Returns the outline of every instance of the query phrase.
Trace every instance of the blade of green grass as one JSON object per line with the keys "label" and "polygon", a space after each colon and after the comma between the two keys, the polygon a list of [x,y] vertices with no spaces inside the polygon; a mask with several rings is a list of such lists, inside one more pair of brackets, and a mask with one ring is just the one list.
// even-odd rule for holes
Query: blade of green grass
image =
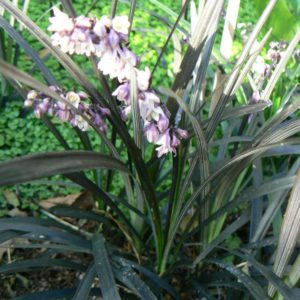
{"label": "blade of green grass", "polygon": [[279,277],[275,274],[267,267],[256,261],[252,256],[248,255],[240,255],[240,257],[244,257],[245,261],[246,260],[264,276],[269,282],[275,286],[279,293],[283,296],[285,300],[292,300],[299,299],[300,295],[299,289],[292,289],[288,287],[280,277]]}
{"label": "blade of green grass", "polygon": [[[236,168],[232,168],[231,176],[223,179],[223,182],[219,184],[219,191],[215,197],[214,206],[214,211],[218,209],[223,204],[225,198],[230,196],[231,192],[231,187],[235,185],[236,179],[234,179],[241,175],[241,171],[245,169],[245,166],[249,164],[252,160],[252,158],[246,158],[246,160],[240,164],[238,164]],[[300,123],[297,119],[293,120],[287,121],[277,126],[277,128],[273,128],[273,131],[269,133],[261,143],[261,145],[265,145],[269,144],[278,143],[283,140],[299,132],[300,130]],[[216,232],[217,227],[212,225],[213,234],[217,234],[217,230]],[[219,225],[225,222],[220,223],[219,221]],[[224,192],[227,191],[227,194]]]}

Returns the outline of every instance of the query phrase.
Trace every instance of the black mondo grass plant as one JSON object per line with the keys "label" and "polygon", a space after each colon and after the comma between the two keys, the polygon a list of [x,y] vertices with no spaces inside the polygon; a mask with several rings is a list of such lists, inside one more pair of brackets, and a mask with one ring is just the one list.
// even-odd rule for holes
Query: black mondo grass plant
{"label": "black mondo grass plant", "polygon": [[[32,272],[47,268],[75,270],[78,277],[73,287],[52,289],[21,296],[14,299],[89,299],[93,296],[106,300],[125,299],[300,299],[300,271],[299,234],[300,228],[300,148],[299,89],[296,84],[280,95],[276,89],[277,83],[286,77],[290,68],[298,70],[300,30],[289,43],[271,43],[272,29],[265,32],[263,28],[278,0],[270,0],[246,41],[237,59],[232,56],[233,33],[238,15],[239,1],[212,0],[208,1],[184,1],[179,15],[157,0],[149,1],[165,13],[164,17],[144,7],[144,1],[112,1],[111,16],[104,16],[93,8],[92,1],[86,1],[91,8],[86,15],[76,10],[71,1],[56,3],[49,12],[48,33],[44,32],[20,9],[12,1],[0,0],[0,61],[1,85],[17,92],[24,102],[55,136],[65,151],[33,154],[12,159],[0,164],[0,186],[16,185],[60,174],[92,194],[94,205],[89,209],[58,205],[30,217],[0,218],[0,243],[15,249],[41,249],[37,257],[25,259],[13,258],[0,266],[2,279],[12,273]],[[168,26],[169,34],[152,68],[130,48],[130,39],[135,30],[134,17],[139,9]],[[24,31],[31,34],[70,76],[71,88],[61,86],[44,60],[25,38]],[[152,83],[166,53],[175,47],[174,64],[178,66],[172,87],[156,86]],[[39,72],[38,79],[19,69],[6,48],[8,43],[26,54]],[[56,126],[58,120],[69,124],[82,144],[81,149],[72,149]],[[119,5],[125,5],[128,14],[118,14]],[[101,147],[93,145],[92,134],[100,141]],[[274,111],[273,98],[280,99],[280,104]],[[121,185],[118,193],[114,187],[114,180]],[[266,59],[260,54],[269,47]],[[82,225],[90,222],[94,225],[86,228]],[[224,16],[224,8],[230,8]]]}

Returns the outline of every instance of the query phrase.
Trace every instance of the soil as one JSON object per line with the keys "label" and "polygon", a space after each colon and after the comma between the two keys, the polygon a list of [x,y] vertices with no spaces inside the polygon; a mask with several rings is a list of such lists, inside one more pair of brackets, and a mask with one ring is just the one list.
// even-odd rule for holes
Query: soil
{"label": "soil", "polygon": [[[30,294],[36,292],[66,288],[76,288],[79,280],[84,275],[80,272],[68,269],[56,267],[49,268],[45,268],[28,272],[24,272],[2,275],[0,277],[0,300],[8,300],[18,296]],[[44,254],[45,250],[33,250],[16,249],[10,254],[4,254],[1,263],[5,264],[9,261],[13,261],[40,257]],[[50,258],[66,259],[82,263],[88,265],[90,259],[86,256],[82,258],[75,254],[61,255],[61,254],[54,255]]]}

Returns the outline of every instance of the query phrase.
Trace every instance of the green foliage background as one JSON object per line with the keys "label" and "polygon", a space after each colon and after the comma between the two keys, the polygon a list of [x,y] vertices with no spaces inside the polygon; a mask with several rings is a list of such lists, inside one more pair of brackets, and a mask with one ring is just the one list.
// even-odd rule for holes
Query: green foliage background
{"label": "green foliage background", "polygon": [[[273,35],[276,39],[281,40],[290,40],[298,29],[300,25],[300,0],[279,0],[272,13],[268,22],[266,23],[265,28],[273,27]],[[256,9],[261,13],[266,6],[269,1],[267,0],[255,0]]]}

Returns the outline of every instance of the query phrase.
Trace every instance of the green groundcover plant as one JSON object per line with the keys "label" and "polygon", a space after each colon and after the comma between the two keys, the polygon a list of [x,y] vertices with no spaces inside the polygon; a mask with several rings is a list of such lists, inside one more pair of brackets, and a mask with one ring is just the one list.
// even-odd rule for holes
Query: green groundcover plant
{"label": "green groundcover plant", "polygon": [[[93,4],[87,16],[76,11],[71,1],[63,0],[50,11],[48,33],[44,32],[11,1],[0,0],[0,22],[1,30],[0,61],[1,85],[13,88],[24,100],[24,105],[43,121],[65,150],[18,157],[0,164],[0,186],[7,186],[28,182],[59,174],[90,192],[95,203],[93,209],[59,205],[43,211],[44,217],[13,217],[0,219],[0,243],[11,241],[10,247],[44,249],[40,257],[13,261],[0,266],[1,274],[35,271],[45,267],[74,269],[81,275],[73,288],[62,288],[21,296],[15,299],[88,299],[93,296],[101,296],[104,300],[125,299],[299,299],[300,257],[297,245],[300,227],[300,161],[297,156],[300,150],[298,109],[300,105],[298,85],[294,84],[288,92],[275,87],[283,76],[288,76],[293,83],[299,74],[299,30],[289,42],[271,42],[272,28],[264,34],[262,30],[277,1],[270,0],[252,31],[245,35],[245,43],[237,60],[231,58],[239,6],[239,1],[185,1],[178,15],[158,1],[151,0],[165,15],[146,11],[170,28],[170,32],[153,68],[149,68],[141,53],[134,53],[130,47],[130,37],[134,32],[135,11],[144,8],[138,1],[112,1],[111,16],[93,13]],[[29,32],[66,71],[73,88],[61,86],[39,55],[16,28],[16,23]],[[175,79],[171,87],[152,85],[165,53],[170,48],[174,50]],[[29,56],[40,72],[38,79],[19,69],[5,52],[14,42]],[[72,129],[85,150],[72,149],[56,126],[58,119]],[[92,130],[102,146],[95,147],[89,138]],[[118,15],[118,5],[127,5],[128,15]],[[81,225],[83,219],[96,224],[91,231]],[[267,55],[260,55],[267,44]],[[115,180],[120,188],[116,191]]]}

